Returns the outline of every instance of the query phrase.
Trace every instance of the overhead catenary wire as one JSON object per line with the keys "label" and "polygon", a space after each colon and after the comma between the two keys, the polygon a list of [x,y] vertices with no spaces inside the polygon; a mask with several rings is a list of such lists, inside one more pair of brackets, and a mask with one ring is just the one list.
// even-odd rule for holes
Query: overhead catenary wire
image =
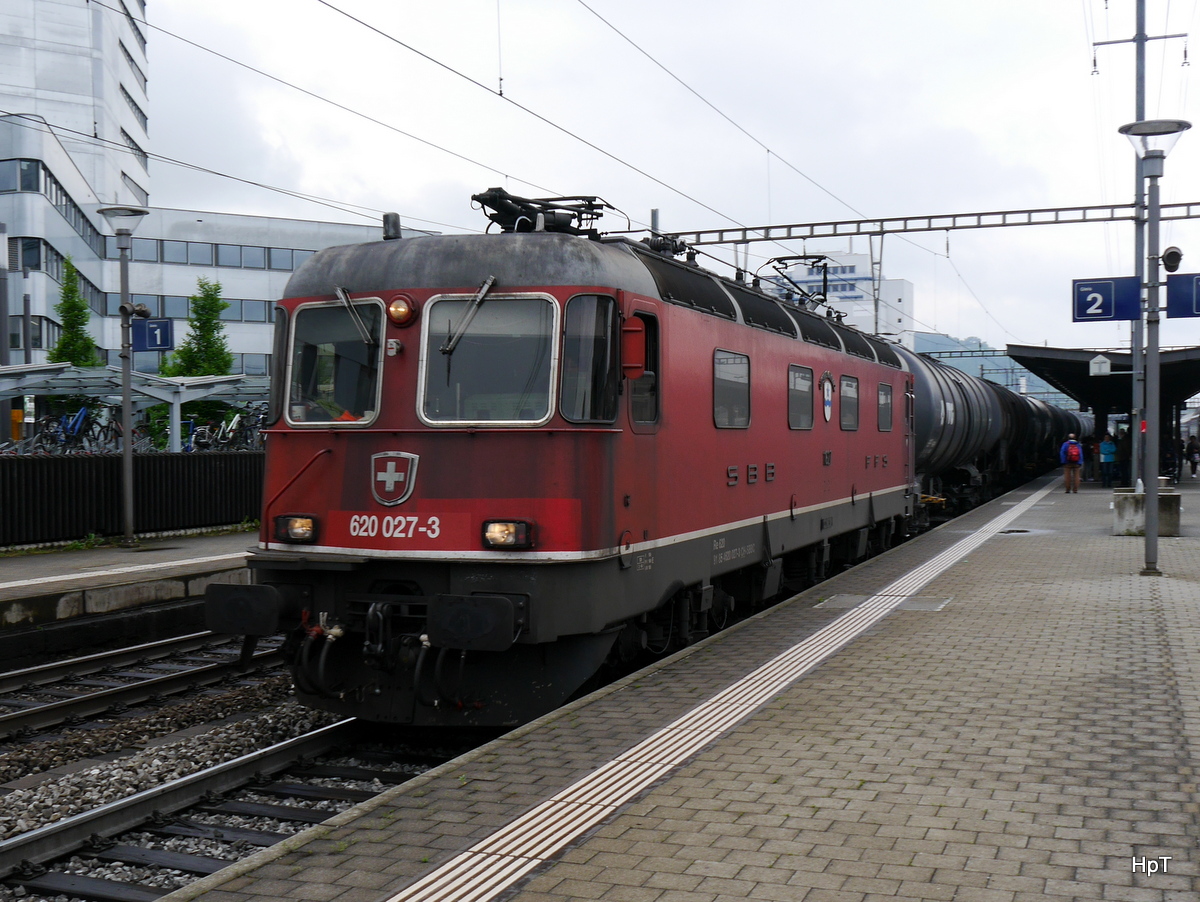
{"label": "overhead catenary wire", "polygon": [[719,210],[624,159],[517,101],[510,96],[506,96],[444,62],[420,50],[362,19],[338,7],[328,0],[315,1],[389,41],[500,99],[557,131],[583,144],[596,152],[690,202],[722,218],[741,226],[746,227],[734,217]]}
{"label": "overhead catenary wire", "polygon": [[[339,201],[237,176],[153,152],[144,151],[149,160],[210,175],[334,209],[347,214],[365,218],[378,219],[384,211],[346,201]],[[135,152],[122,142],[102,138],[17,111],[0,110],[0,116],[9,117],[10,124],[46,132],[56,136],[60,133],[71,135],[74,139],[100,146],[133,156]],[[481,231],[451,224],[405,215],[405,220],[467,231]]]}
{"label": "overhead catenary wire", "polygon": [[[400,128],[394,125],[279,77],[142,19],[137,18],[137,22],[183,43],[317,100],[434,149],[481,168],[507,179],[511,179],[536,189],[540,192],[554,194],[554,190],[506,172]],[[94,4],[122,16],[128,15],[125,11],[109,5],[100,0],[90,0]]]}
{"label": "overhead catenary wire", "polygon": [[[365,27],[412,52],[500,98],[550,126],[577,140],[596,151],[645,177],[691,202],[732,222],[737,222],[734,218],[706,204],[694,197],[656,177],[554,122],[519,103],[514,102],[510,97],[504,97],[500,87],[494,90],[451,67],[420,51],[391,35],[340,9],[328,0],[317,0],[329,9]],[[160,28],[156,30],[203,50],[286,86],[299,91],[320,101],[331,104],[422,143],[476,165],[482,166],[500,174],[506,181],[512,179],[531,186],[541,191],[552,194],[555,192],[524,179],[495,169],[477,161],[473,160],[444,147],[397,128],[391,125],[302,88],[250,66]],[[785,159],[780,158],[781,162],[805,178],[811,180],[807,175],[800,171]],[[108,6],[99,0],[93,0],[99,5],[116,12],[114,7]],[[767,148],[767,161],[769,170],[771,155],[779,157]],[[497,23],[499,27],[500,2],[497,0]],[[914,245],[931,254],[937,253],[914,243]],[[821,186],[820,187],[840,202],[846,203]],[[502,80],[502,68],[498,73]],[[498,50],[502,49],[498,39]],[[157,27],[146,23],[149,28]],[[768,181],[771,174],[768,170]]]}

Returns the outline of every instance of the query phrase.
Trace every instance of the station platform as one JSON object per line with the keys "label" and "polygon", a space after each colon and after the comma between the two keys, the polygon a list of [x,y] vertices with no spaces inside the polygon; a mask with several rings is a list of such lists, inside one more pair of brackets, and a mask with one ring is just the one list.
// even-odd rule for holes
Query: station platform
{"label": "station platform", "polygon": [[1200,897],[1200,528],[1200,479],[1182,483],[1184,537],[1159,539],[1161,576],[1142,576],[1144,539],[1112,536],[1111,492],[1086,483],[1078,494],[1064,494],[1057,477],[1044,477],[769,610],[163,899],[171,902],[488,900],[791,900],[1008,902],[1055,899],[1194,900]]}
{"label": "station platform", "polygon": [[83,648],[78,632],[86,631],[88,643],[99,647],[108,642],[148,641],[185,631],[203,629],[201,605],[205,587],[212,582],[249,582],[249,573],[245,564],[247,550],[258,541],[252,532],[233,532],[222,534],[145,538],[132,548],[110,545],[78,549],[57,549],[0,555],[0,655],[10,662],[31,660]]}

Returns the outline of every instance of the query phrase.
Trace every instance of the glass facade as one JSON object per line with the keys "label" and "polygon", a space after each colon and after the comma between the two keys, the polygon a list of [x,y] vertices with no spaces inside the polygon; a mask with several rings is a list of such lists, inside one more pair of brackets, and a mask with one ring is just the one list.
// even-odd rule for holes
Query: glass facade
{"label": "glass facade", "polygon": [[[138,262],[159,262],[172,264],[214,266],[218,267],[291,271],[314,254],[312,250],[224,244],[139,237],[134,237],[131,259]],[[102,239],[105,258],[115,260],[119,258],[115,237],[109,236]],[[0,169],[0,187],[4,184],[4,173]]]}
{"label": "glass facade", "polygon": [[[190,314],[189,297],[148,295],[135,294],[130,296],[134,304],[142,303],[150,310],[152,316],[173,319],[187,319]],[[223,298],[230,306],[219,316],[223,321],[262,323],[268,322],[270,302],[256,299],[238,299]],[[104,301],[102,315],[119,316],[120,293],[111,292],[103,295]]]}

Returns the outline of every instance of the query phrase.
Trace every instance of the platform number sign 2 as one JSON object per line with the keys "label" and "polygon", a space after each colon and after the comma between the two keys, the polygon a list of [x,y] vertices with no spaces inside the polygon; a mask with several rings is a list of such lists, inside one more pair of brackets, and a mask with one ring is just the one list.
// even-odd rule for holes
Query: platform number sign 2
{"label": "platform number sign 2", "polygon": [[1073,322],[1100,322],[1139,319],[1141,310],[1140,297],[1140,285],[1135,276],[1103,279],[1079,280],[1073,281]]}

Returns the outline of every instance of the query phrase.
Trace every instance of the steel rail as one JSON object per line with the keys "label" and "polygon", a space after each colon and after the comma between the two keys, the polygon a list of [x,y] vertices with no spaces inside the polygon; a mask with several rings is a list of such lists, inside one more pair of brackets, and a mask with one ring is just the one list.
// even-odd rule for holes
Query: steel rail
{"label": "steel rail", "polygon": [[[43,730],[74,718],[94,716],[118,706],[131,706],[158,696],[175,694],[194,688],[213,684],[231,675],[246,672],[239,659],[227,662],[214,663],[87,694],[82,696],[27,708],[0,715],[0,739],[27,731],[34,732]],[[271,649],[255,655],[250,662],[257,670],[283,663],[284,659],[280,649]]]}
{"label": "steel rail", "polygon": [[87,846],[94,834],[109,837],[134,828],[157,814],[170,814],[199,803],[208,793],[224,793],[249,783],[260,773],[278,773],[303,758],[316,757],[353,740],[358,728],[356,720],[351,718],[164,784],[0,842],[0,876],[8,876],[27,862],[39,864],[64,856]]}
{"label": "steel rail", "polygon": [[71,676],[95,673],[109,668],[132,665],[148,660],[155,660],[179,653],[199,650],[233,640],[229,635],[203,631],[167,639],[55,662],[0,674],[0,693],[12,692],[30,686],[38,686],[64,679]]}

